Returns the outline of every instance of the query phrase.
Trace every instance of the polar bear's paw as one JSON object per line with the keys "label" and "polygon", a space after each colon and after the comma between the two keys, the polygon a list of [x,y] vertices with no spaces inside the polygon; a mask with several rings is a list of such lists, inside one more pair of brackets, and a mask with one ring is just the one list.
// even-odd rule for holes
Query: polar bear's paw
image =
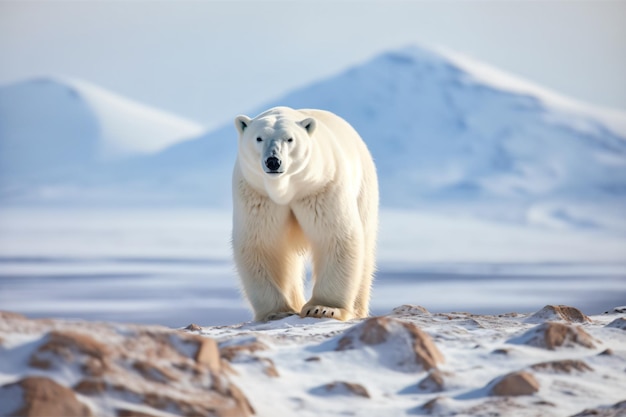
{"label": "polar bear's paw", "polygon": [[343,321],[348,320],[352,318],[352,314],[348,310],[340,308],[330,307],[325,306],[321,305],[306,305],[302,310],[300,314],[302,318],[308,317],[319,318],[331,318]]}

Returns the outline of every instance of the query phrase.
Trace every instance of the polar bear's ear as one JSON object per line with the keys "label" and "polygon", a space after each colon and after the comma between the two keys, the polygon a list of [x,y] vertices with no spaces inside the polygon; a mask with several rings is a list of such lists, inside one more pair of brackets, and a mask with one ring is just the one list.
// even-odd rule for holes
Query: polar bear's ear
{"label": "polar bear's ear", "polygon": [[311,135],[314,131],[316,127],[316,120],[313,118],[307,118],[297,123],[302,127]]}
{"label": "polar bear's ear", "polygon": [[235,118],[235,125],[240,135],[243,134],[244,130],[249,126],[252,119],[247,116],[243,115],[240,115]]}

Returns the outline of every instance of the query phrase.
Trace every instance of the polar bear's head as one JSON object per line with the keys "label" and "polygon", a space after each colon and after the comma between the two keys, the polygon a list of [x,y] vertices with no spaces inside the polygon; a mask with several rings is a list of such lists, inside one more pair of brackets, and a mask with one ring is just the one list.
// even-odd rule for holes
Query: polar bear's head
{"label": "polar bear's head", "polygon": [[262,176],[278,179],[284,176],[291,176],[303,170],[307,165],[310,157],[312,136],[316,126],[316,120],[310,117],[294,118],[294,113],[277,110],[268,111],[252,119],[244,115],[238,116],[235,120],[235,125],[239,133],[239,160],[243,170],[257,177]]}

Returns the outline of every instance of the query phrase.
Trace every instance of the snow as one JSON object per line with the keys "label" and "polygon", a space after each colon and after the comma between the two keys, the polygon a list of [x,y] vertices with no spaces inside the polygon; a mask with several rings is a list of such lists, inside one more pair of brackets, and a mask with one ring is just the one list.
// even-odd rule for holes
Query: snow
{"label": "snow", "polygon": [[[536,204],[550,203],[560,198],[573,207],[591,196],[623,195],[620,188],[625,178],[614,168],[626,159],[626,142],[623,128],[613,131],[597,115],[602,110],[566,109],[561,101],[549,99],[547,92],[499,73],[495,76],[481,64],[464,60],[461,64],[456,55],[415,47],[409,47],[387,52],[335,76],[302,88],[272,102],[267,107],[278,104],[328,109],[346,118],[361,133],[373,153],[380,175],[382,201],[385,206],[404,207],[446,202],[450,204],[489,201],[494,207],[506,203],[518,210]],[[623,205],[623,201],[610,203]]]}
{"label": "snow", "polygon": [[[571,99],[525,80],[507,73],[485,63],[477,61],[468,56],[445,47],[434,48],[437,52],[468,72],[476,80],[503,90],[526,95],[531,95],[539,98],[548,106],[555,106],[568,112],[580,115],[589,115],[601,121],[623,138],[626,138],[626,112],[618,110],[593,106]],[[411,47],[406,49],[415,49]]]}
{"label": "snow", "polygon": [[128,99],[81,80],[73,79],[66,79],[61,82],[76,89],[77,93],[84,99],[95,113],[100,125],[100,131],[103,143],[102,148],[103,155],[109,158],[132,154],[156,153],[174,144],[194,138],[204,132],[204,127],[196,123],[171,114]]}
{"label": "snow", "polygon": [[[401,333],[394,329],[386,342],[371,347],[363,346],[347,351],[335,351],[333,341],[357,328],[358,321],[343,323],[331,320],[302,319],[293,317],[265,324],[251,323],[226,327],[204,327],[200,333],[205,336],[217,338],[221,346],[247,345],[252,337],[262,341],[269,348],[249,354],[243,353],[232,365],[238,373],[234,380],[240,386],[260,415],[345,415],[377,416],[429,414],[420,407],[436,398],[436,415],[484,415],[495,412],[501,415],[528,416],[540,415],[549,416],[571,415],[591,407],[611,405],[624,399],[621,387],[626,381],[622,371],[624,363],[626,332],[602,327],[614,316],[591,316],[592,323],[583,327],[601,342],[595,349],[576,348],[554,351],[507,342],[511,336],[522,334],[536,326],[523,321],[527,315],[493,316],[477,316],[466,313],[450,314],[432,314],[426,313],[391,316],[416,325],[430,335],[445,357],[445,362],[438,366],[444,381],[444,389],[435,392],[419,388],[417,384],[429,374],[408,364],[400,368],[386,365],[399,363],[407,353]],[[532,370],[540,385],[539,393],[529,396],[500,398],[489,395],[490,382],[510,372],[530,369],[533,364],[564,359],[578,359],[589,365],[593,370],[589,372],[560,373],[547,371]],[[323,389],[336,381],[359,384],[369,393],[369,399],[342,389]],[[260,367],[251,366],[254,356],[271,361],[278,373],[278,377],[268,377]],[[604,349],[613,349],[614,355],[597,356]],[[371,359],[379,351],[382,361]],[[607,377],[614,383],[606,384]]]}

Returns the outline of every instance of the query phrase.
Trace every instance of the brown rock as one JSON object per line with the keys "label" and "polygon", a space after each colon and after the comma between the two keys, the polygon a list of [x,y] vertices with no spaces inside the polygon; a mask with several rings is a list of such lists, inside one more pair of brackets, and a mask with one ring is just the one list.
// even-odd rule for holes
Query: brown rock
{"label": "brown rock", "polygon": [[562,347],[567,347],[582,346],[588,348],[595,348],[592,337],[581,327],[573,325],[555,322],[546,322],[531,329],[518,338],[511,339],[510,342],[520,342],[532,346],[553,350]]}
{"label": "brown rock", "polygon": [[424,332],[416,326],[409,323],[403,323],[403,325],[409,332],[413,336],[415,353],[417,362],[421,363],[425,370],[435,368],[437,364],[445,362],[444,356],[443,355],[436,346],[428,334]]}
{"label": "brown rock", "polygon": [[20,314],[6,311],[0,311],[0,332],[18,332],[24,334],[29,334],[40,333],[42,330],[43,324],[46,320],[31,320]]}
{"label": "brown rock", "polygon": [[399,307],[393,309],[391,314],[396,315],[430,315],[430,313],[424,306],[406,304]]}
{"label": "brown rock", "polygon": [[445,402],[446,398],[447,397],[439,396],[430,400],[418,407],[415,411],[420,412],[420,414],[423,412],[430,414],[434,413],[436,409],[441,403]]}
{"label": "brown rock", "polygon": [[529,317],[529,321],[561,320],[571,323],[584,323],[591,322],[591,320],[577,308],[563,305],[546,305],[543,309],[535,313]]}
{"label": "brown rock", "polygon": [[[51,417],[92,416],[93,414],[90,408],[83,403],[79,401],[73,391],[46,377],[27,377],[15,383],[5,385],[0,388],[0,402],[7,402],[19,395],[16,390],[21,391],[23,402],[17,410],[9,411],[12,415],[32,417]],[[5,395],[13,397],[11,398],[5,397]]]}
{"label": "brown rock", "polygon": [[263,371],[267,376],[272,377],[279,377],[280,375],[277,370],[273,361],[269,358],[260,358],[260,361],[264,364],[264,368]]}
{"label": "brown rock", "polygon": [[106,391],[107,387],[106,383],[100,379],[84,379],[79,382],[73,387],[74,391],[84,395],[98,395],[103,393]]}
{"label": "brown rock", "polygon": [[46,342],[40,346],[36,353],[37,354],[46,352],[50,352],[66,360],[72,360],[77,352],[86,355],[102,361],[108,352],[108,347],[97,341],[92,337],[86,334],[72,331],[60,330],[53,330],[48,334]]}
{"label": "brown rock", "polygon": [[239,388],[235,384],[230,384],[229,389],[229,393],[231,397],[235,403],[235,407],[229,410],[218,413],[218,417],[239,417],[248,416],[256,414],[254,409],[247,398]]}
{"label": "brown rock", "polygon": [[444,380],[443,375],[436,367],[429,372],[427,376],[418,383],[418,388],[423,391],[432,392],[438,392],[443,391],[444,385]]}
{"label": "brown rock", "polygon": [[220,348],[220,355],[224,360],[232,361],[236,357],[242,354],[251,354],[255,352],[265,350],[268,348],[267,345],[258,340],[256,340],[243,344],[236,344],[227,346]]}
{"label": "brown rock", "polygon": [[191,331],[201,331],[202,329],[202,327],[196,324],[193,323],[184,328],[184,330]]}
{"label": "brown rock", "polygon": [[149,414],[135,410],[123,409],[117,409],[116,412],[117,417],[156,417],[155,415],[151,414]]}
{"label": "brown rock", "polygon": [[133,363],[133,368],[139,372],[143,377],[159,383],[166,383],[178,380],[178,378],[170,371],[165,368],[157,366],[151,363],[145,361],[139,360]]}
{"label": "brown rock", "polygon": [[[347,330],[339,340],[336,349],[337,351],[356,349],[360,343],[365,345],[374,346],[386,343],[393,339],[394,334],[401,336],[406,335],[411,341],[411,345],[409,348],[412,352],[412,360],[426,370],[432,369],[438,364],[444,362],[444,357],[432,340],[429,335],[413,324],[401,321],[397,319],[386,317],[373,317]],[[397,365],[403,365],[406,363],[401,363]]]}
{"label": "brown rock", "polygon": [[539,384],[532,374],[522,371],[518,372],[514,372],[506,375],[496,381],[491,390],[492,395],[499,396],[514,396],[531,395],[539,391]]}
{"label": "brown rock", "polygon": [[328,393],[339,395],[345,395],[356,396],[366,398],[371,398],[370,394],[362,384],[340,381],[334,381],[334,382],[324,385],[322,389]]}
{"label": "brown rock", "polygon": [[194,358],[198,363],[206,365],[214,372],[220,372],[221,366],[220,353],[216,341],[212,339],[204,337],[201,337],[202,340],[199,341],[198,348]]}
{"label": "brown rock", "polygon": [[605,327],[622,329],[622,330],[626,330],[626,317],[619,317],[614,320],[605,326]]}
{"label": "brown rock", "polygon": [[583,411],[570,417],[624,417],[626,414],[626,400],[612,405],[612,406],[587,409],[583,410]]}
{"label": "brown rock", "polygon": [[27,318],[23,315],[18,313],[6,311],[0,311],[0,321],[15,320],[27,320]]}
{"label": "brown rock", "polygon": [[29,360],[29,366],[40,369],[44,370],[48,370],[52,368],[52,363],[50,360],[38,357],[37,355],[33,355]]}
{"label": "brown rock", "polygon": [[220,353],[216,341],[210,338],[188,333],[179,332],[170,335],[170,342],[177,352],[187,356],[191,351],[191,357],[199,364],[207,366],[212,372],[219,373],[221,370],[221,364]]}
{"label": "brown rock", "polygon": [[[39,320],[17,319],[11,322],[0,323],[0,327],[5,326],[9,336],[15,333],[39,334],[40,339],[35,343],[36,349],[29,359],[31,364],[41,372],[71,372],[80,381],[71,389],[60,386],[65,392],[44,396],[45,400],[54,399],[55,403],[51,405],[41,401],[16,405],[16,410],[7,411],[2,396],[10,394],[13,402],[18,401],[26,390],[17,384],[0,388],[0,414],[39,415],[91,415],[92,411],[77,400],[75,393],[95,398],[93,413],[100,415],[115,413],[120,415],[163,414],[159,411],[188,416],[248,416],[253,414],[253,410],[245,396],[231,382],[222,364],[216,342],[211,339],[188,333],[155,326],[111,325],[100,323],[66,322],[58,320]],[[76,403],[85,409],[75,411],[59,407],[71,406]],[[265,372],[277,374],[268,363]],[[113,400],[115,405],[115,411],[106,408]],[[143,407],[141,413],[133,411],[138,404]]]}
{"label": "brown rock", "polygon": [[570,374],[575,371],[582,372],[593,371],[593,369],[584,362],[580,360],[559,360],[557,361],[545,362],[532,365],[531,368],[537,371],[546,371],[550,372],[566,374]]}
{"label": "brown rock", "polygon": [[73,331],[59,330],[53,330],[46,335],[44,343],[33,353],[29,359],[29,365],[38,369],[49,370],[54,366],[54,357],[66,363],[70,363],[79,362],[84,371],[91,375],[102,375],[107,367],[106,360],[109,353],[108,347],[86,334]]}

